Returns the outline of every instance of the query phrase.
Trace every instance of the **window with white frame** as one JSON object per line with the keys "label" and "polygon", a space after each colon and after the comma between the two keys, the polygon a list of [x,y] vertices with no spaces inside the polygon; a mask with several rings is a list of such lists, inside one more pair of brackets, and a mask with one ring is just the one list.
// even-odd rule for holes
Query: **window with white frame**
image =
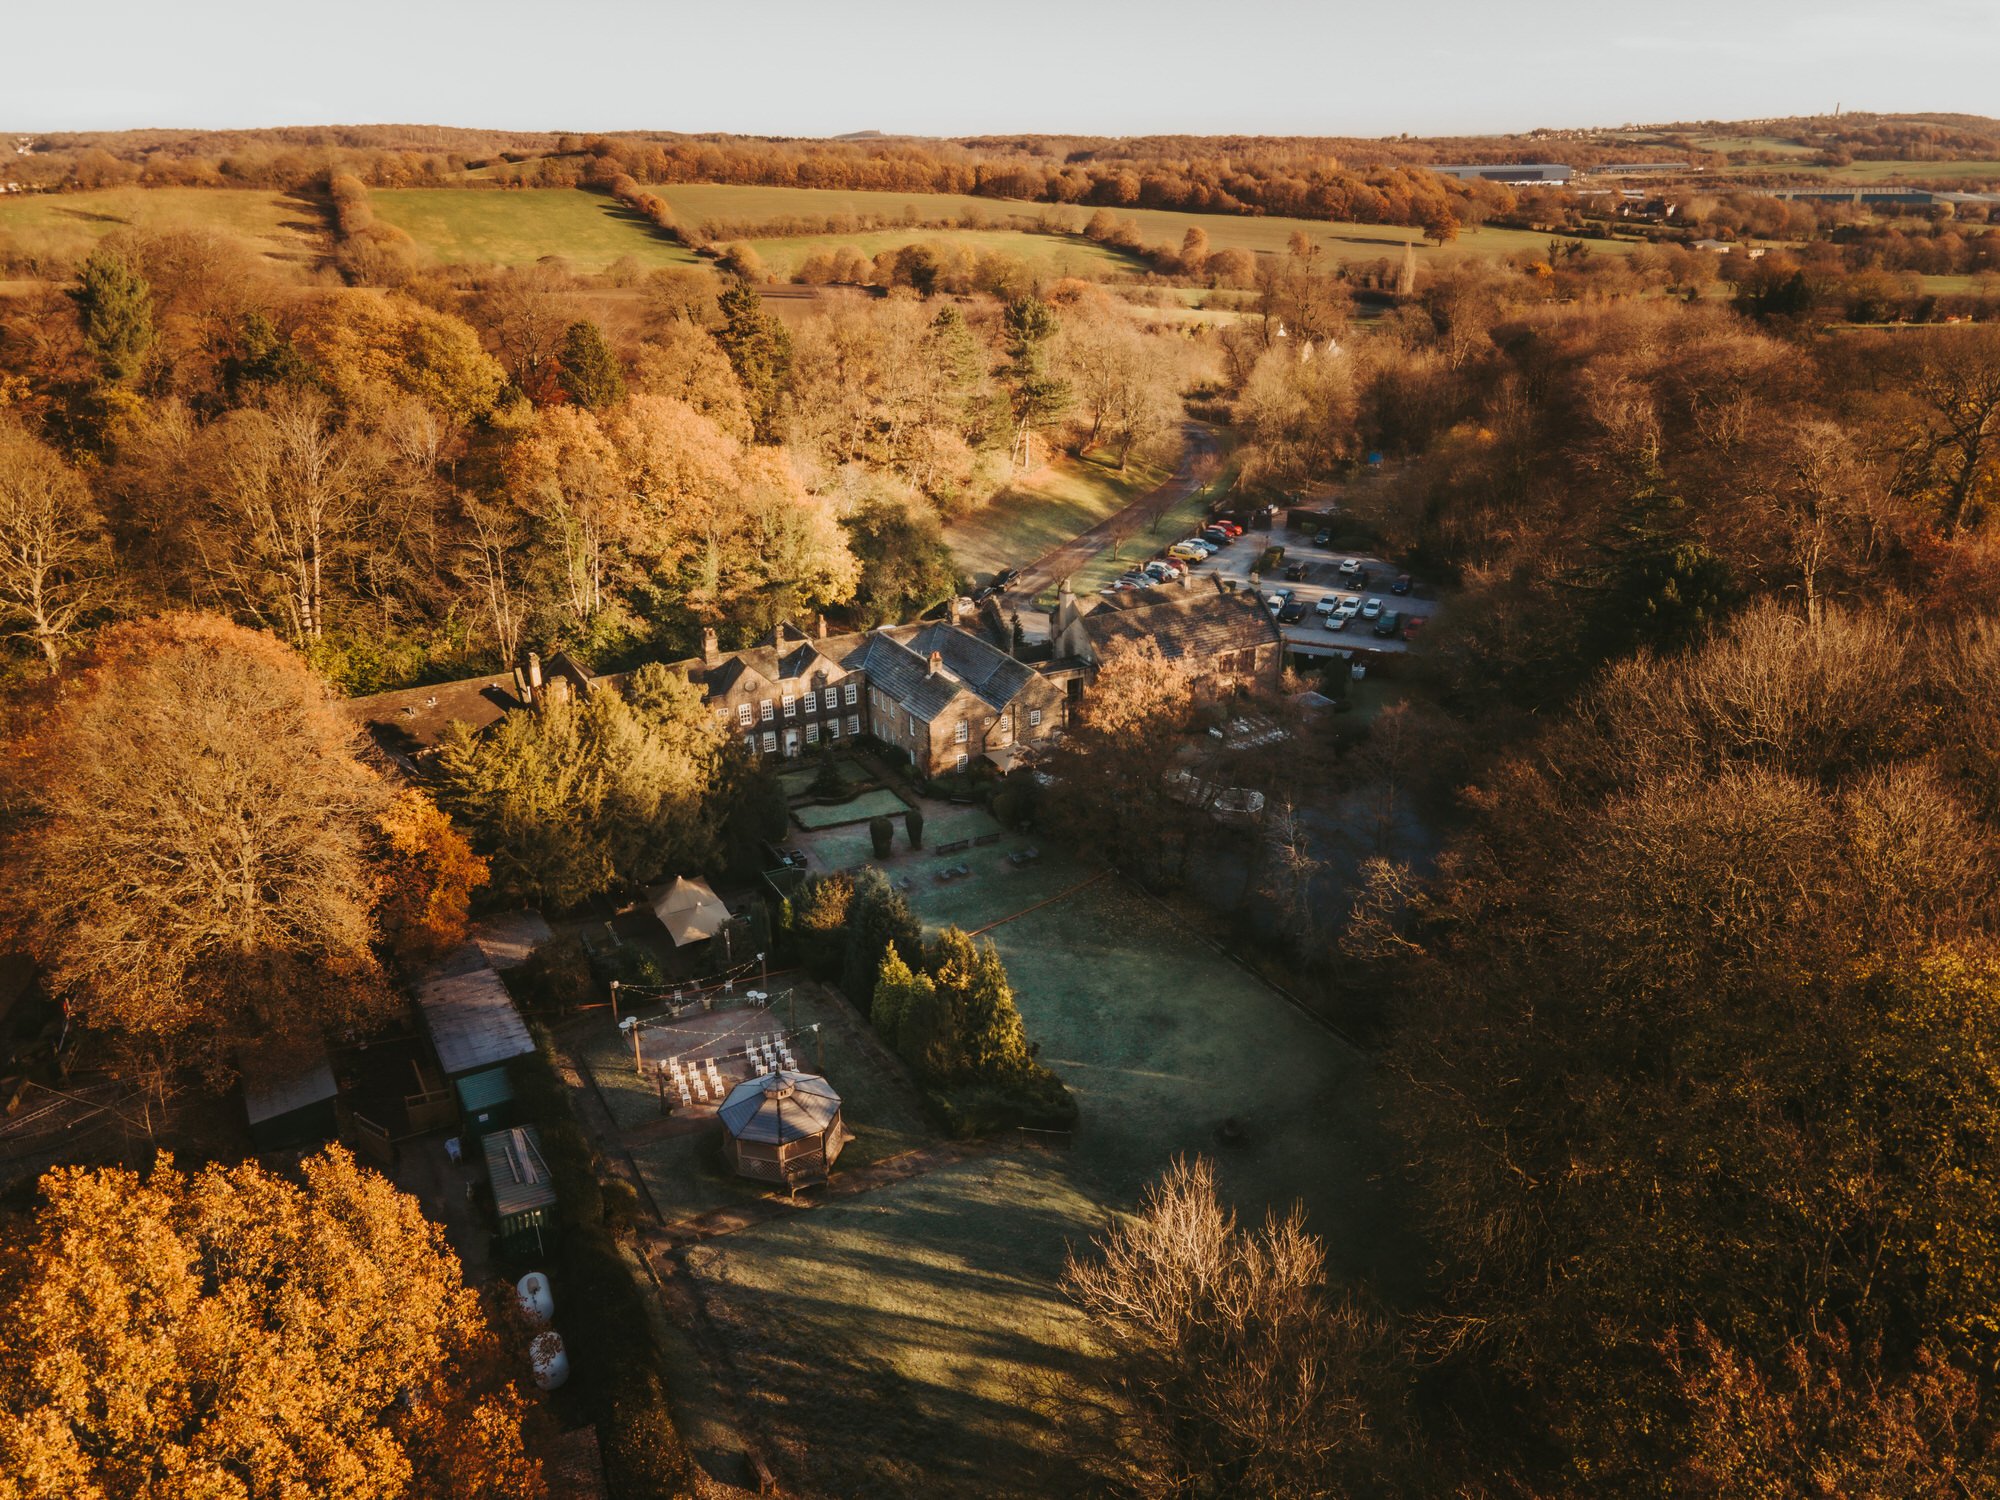
{"label": "window with white frame", "polygon": [[857,684],[851,680],[845,684],[845,702],[847,706],[854,706],[857,702],[858,691]]}
{"label": "window with white frame", "polygon": [[748,727],[754,724],[754,712],[752,706],[746,702],[739,705],[738,710],[738,715],[740,726]]}
{"label": "window with white frame", "polygon": [[819,725],[815,722],[809,722],[806,726],[806,744],[816,744],[819,739]]}
{"label": "window with white frame", "polygon": [[788,718],[795,717],[797,710],[797,704],[794,695],[788,692],[782,695],[782,707],[784,716]]}
{"label": "window with white frame", "polygon": [[954,742],[960,744],[966,744],[969,740],[969,725],[962,720],[956,724],[954,732]]}
{"label": "window with white frame", "polygon": [[1039,727],[1042,717],[1042,711],[1039,709],[1031,709],[1029,712],[1029,723],[1031,727]]}
{"label": "window with white frame", "polygon": [[829,739],[839,739],[841,732],[840,721],[836,718],[828,720],[827,725]]}
{"label": "window with white frame", "polygon": [[773,700],[761,700],[761,718],[764,723],[774,722],[774,707]]}
{"label": "window with white frame", "polygon": [[914,739],[916,734],[916,725],[913,714],[907,716],[907,730],[909,738]]}
{"label": "window with white frame", "polygon": [[803,705],[805,712],[809,714],[815,712],[818,706],[816,690],[808,688],[803,696]]}
{"label": "window with white frame", "polygon": [[762,748],[765,753],[775,753],[777,746],[777,738],[774,732],[766,731],[762,737]]}
{"label": "window with white frame", "polygon": [[859,727],[859,715],[849,715],[847,721],[847,727],[849,735],[856,735],[860,732]]}
{"label": "window with white frame", "polygon": [[969,763],[969,756],[965,753],[960,753],[956,756],[955,763],[955,768],[959,770],[965,770]]}

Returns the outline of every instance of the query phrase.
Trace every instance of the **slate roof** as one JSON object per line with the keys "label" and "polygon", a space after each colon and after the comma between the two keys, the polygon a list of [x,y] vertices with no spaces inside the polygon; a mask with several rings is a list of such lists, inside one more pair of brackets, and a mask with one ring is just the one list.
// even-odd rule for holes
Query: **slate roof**
{"label": "slate roof", "polygon": [[249,1123],[255,1125],[321,1104],[338,1096],[338,1087],[330,1061],[322,1048],[315,1059],[307,1059],[304,1066],[272,1072],[260,1071],[252,1065],[246,1065],[244,1081],[246,1116]]}
{"label": "slate roof", "polygon": [[720,663],[711,669],[696,659],[674,665],[685,669],[692,680],[704,686],[710,700],[725,697],[740,689],[755,689],[759,683],[775,686],[785,681],[808,679],[814,670],[824,669],[835,676],[842,674],[841,656],[860,638],[848,635],[815,641],[789,625],[780,625],[767,638],[756,645],[725,654]]}
{"label": "slate roof", "polygon": [[484,731],[514,709],[524,706],[516,695],[511,675],[503,672],[452,682],[350,699],[348,711],[388,749],[406,751],[435,747],[448,723],[461,720],[475,731]]}
{"label": "slate roof", "polygon": [[[935,719],[961,691],[969,691],[996,710],[1004,709],[1038,674],[973,633],[955,626],[936,623],[879,630],[861,638],[859,646],[844,659],[845,667],[867,671],[871,687],[884,691],[907,711],[925,720]],[[935,676],[930,673],[930,655],[936,652],[945,671]]]}
{"label": "slate roof", "polygon": [[1219,654],[1282,644],[1282,634],[1261,600],[1255,594],[1192,591],[1179,596],[1157,596],[1145,590],[1145,597],[1126,602],[1122,599],[1108,600],[1082,618],[1082,628],[1100,654],[1114,642],[1152,640],[1168,660],[1185,659],[1198,668]]}
{"label": "slate roof", "polygon": [[736,1083],[717,1112],[725,1129],[738,1140],[779,1145],[823,1135],[838,1118],[842,1100],[823,1077],[804,1073],[781,1071]]}
{"label": "slate roof", "polygon": [[416,985],[417,998],[444,1072],[450,1079],[533,1052],[536,1046],[500,977],[476,947],[468,942],[427,973]]}

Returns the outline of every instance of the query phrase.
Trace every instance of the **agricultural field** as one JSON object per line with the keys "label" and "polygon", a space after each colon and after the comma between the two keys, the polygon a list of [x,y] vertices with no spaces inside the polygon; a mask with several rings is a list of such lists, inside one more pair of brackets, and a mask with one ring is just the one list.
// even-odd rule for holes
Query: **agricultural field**
{"label": "agricultural field", "polygon": [[1018,259],[1046,278],[1071,277],[1094,279],[1146,273],[1148,266],[1137,256],[1078,237],[1001,229],[931,230],[908,228],[827,235],[757,238],[747,241],[773,275],[788,280],[809,257],[822,252],[850,247],[869,257],[914,244],[927,244],[974,255],[1001,254]]}
{"label": "agricultural field", "polygon": [[626,256],[647,268],[697,263],[691,252],[661,236],[653,227],[605,195],[570,189],[486,190],[419,188],[374,190],[370,196],[378,220],[406,232],[425,255],[444,263],[519,265],[559,255],[580,271],[597,271]]}
{"label": "agricultural field", "polygon": [[0,260],[62,265],[84,258],[98,241],[118,230],[135,229],[153,232],[194,227],[231,234],[269,261],[304,267],[318,260],[327,247],[328,227],[322,207],[314,202],[278,193],[248,190],[128,187],[57,194],[23,194],[0,197]]}
{"label": "agricultural field", "polygon": [[[885,866],[929,926],[955,923],[988,935],[1004,954],[1030,1035],[1077,1095],[1083,1114],[1072,1152],[1045,1153],[1004,1146],[896,1184],[703,1242],[686,1252],[686,1268],[731,1347],[742,1390],[785,1478],[805,1494],[1009,1496],[1076,1489],[1052,1450],[1048,1410],[1065,1380],[1089,1374],[1091,1338],[1056,1290],[1063,1256],[1123,1210],[1178,1151],[1214,1154],[1225,1193],[1250,1220],[1301,1197],[1339,1277],[1415,1262],[1388,1234],[1373,1089],[1364,1060],[1114,876],[1092,872],[1052,853],[1017,867],[1005,857],[1031,840],[1011,833],[997,843],[950,856],[898,847]],[[817,868],[841,868],[869,859],[850,839],[808,833]],[[1240,1123],[1240,1143],[1223,1144],[1218,1131],[1227,1117]],[[940,884],[937,871],[963,862],[971,877]],[[927,844],[951,812],[933,804]]]}
{"label": "agricultural field", "polygon": [[1061,458],[1030,477],[1007,488],[968,515],[947,525],[945,536],[961,572],[986,578],[1001,568],[1025,566],[1100,523],[1165,480],[1168,470],[1136,461],[1121,475],[1107,457],[1078,459]]}

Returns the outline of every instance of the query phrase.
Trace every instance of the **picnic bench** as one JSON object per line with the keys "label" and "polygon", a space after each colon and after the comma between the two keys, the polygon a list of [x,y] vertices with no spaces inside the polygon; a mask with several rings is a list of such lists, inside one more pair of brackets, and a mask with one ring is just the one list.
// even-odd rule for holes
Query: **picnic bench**
{"label": "picnic bench", "polygon": [[970,877],[972,871],[968,865],[961,864],[938,871],[935,878],[939,884],[949,883],[955,880]]}
{"label": "picnic bench", "polygon": [[941,854],[950,854],[963,851],[969,847],[971,842],[969,839],[961,839],[934,845],[934,852]]}
{"label": "picnic bench", "polygon": [[1032,846],[1028,846],[1011,853],[1006,856],[1009,862],[1017,867],[1037,861],[1041,857],[1038,849]]}
{"label": "picnic bench", "polygon": [[976,846],[986,846],[996,843],[1002,836],[1001,832],[996,831],[975,837],[971,842]]}

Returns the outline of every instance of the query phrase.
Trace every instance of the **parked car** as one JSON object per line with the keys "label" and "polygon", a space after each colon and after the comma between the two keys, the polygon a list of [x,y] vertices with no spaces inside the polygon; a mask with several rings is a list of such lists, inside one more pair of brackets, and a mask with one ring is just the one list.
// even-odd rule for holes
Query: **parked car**
{"label": "parked car", "polygon": [[1198,534],[1185,539],[1188,544],[1202,548],[1210,554],[1221,550],[1220,544],[1207,540]]}
{"label": "parked car", "polygon": [[1240,524],[1225,518],[1214,520],[1212,525],[1224,531],[1233,539],[1242,536],[1244,529]]}
{"label": "parked car", "polygon": [[1302,581],[1307,577],[1308,565],[1305,561],[1298,561],[1287,566],[1284,571],[1284,577],[1291,581]]}
{"label": "parked car", "polygon": [[1280,591],[1267,594],[1264,601],[1268,610],[1274,614],[1280,612],[1290,598],[1290,591]]}
{"label": "parked car", "polygon": [[1233,539],[1230,534],[1218,528],[1211,527],[1203,531],[1200,535],[1200,539],[1219,549],[1226,548]]}
{"label": "parked car", "polygon": [[1321,597],[1315,604],[1315,612],[1323,617],[1330,615],[1339,604],[1339,595],[1328,594]]}
{"label": "parked car", "polygon": [[1405,573],[1398,576],[1391,585],[1392,593],[1399,595],[1406,595],[1410,593],[1412,586],[1412,580],[1411,575]]}
{"label": "parked car", "polygon": [[1293,599],[1284,604],[1277,617],[1280,624],[1295,624],[1302,620],[1308,611],[1303,600]]}
{"label": "parked car", "polygon": [[1358,595],[1341,595],[1334,611],[1336,616],[1345,620],[1354,619],[1362,610],[1362,601]]}
{"label": "parked car", "polygon": [[1199,546],[1185,542],[1173,544],[1166,554],[1168,558],[1194,563],[1198,563],[1205,560],[1209,554],[1207,550]]}
{"label": "parked car", "polygon": [[992,581],[992,588],[997,591],[1006,589],[1019,578],[1020,574],[1018,568],[1002,568],[994,577]]}
{"label": "parked car", "polygon": [[1348,578],[1363,572],[1363,567],[1361,561],[1355,558],[1348,558],[1339,563],[1337,571],[1344,578]]}
{"label": "parked car", "polygon": [[1403,627],[1404,639],[1410,640],[1416,637],[1424,625],[1426,617],[1421,615],[1410,615],[1404,620]]}
{"label": "parked car", "polygon": [[1370,597],[1363,603],[1359,612],[1362,619],[1371,620],[1377,620],[1383,613],[1383,601],[1375,597]]}
{"label": "parked car", "polygon": [[1312,538],[1315,545],[1323,547],[1330,544],[1332,537],[1330,530],[1321,528]]}
{"label": "parked car", "polygon": [[1393,638],[1401,632],[1402,619],[1396,610],[1388,610],[1381,613],[1374,623],[1373,632],[1378,637]]}
{"label": "parked car", "polygon": [[1324,623],[1325,628],[1330,631],[1342,631],[1348,628],[1352,616],[1336,612],[1326,617]]}

